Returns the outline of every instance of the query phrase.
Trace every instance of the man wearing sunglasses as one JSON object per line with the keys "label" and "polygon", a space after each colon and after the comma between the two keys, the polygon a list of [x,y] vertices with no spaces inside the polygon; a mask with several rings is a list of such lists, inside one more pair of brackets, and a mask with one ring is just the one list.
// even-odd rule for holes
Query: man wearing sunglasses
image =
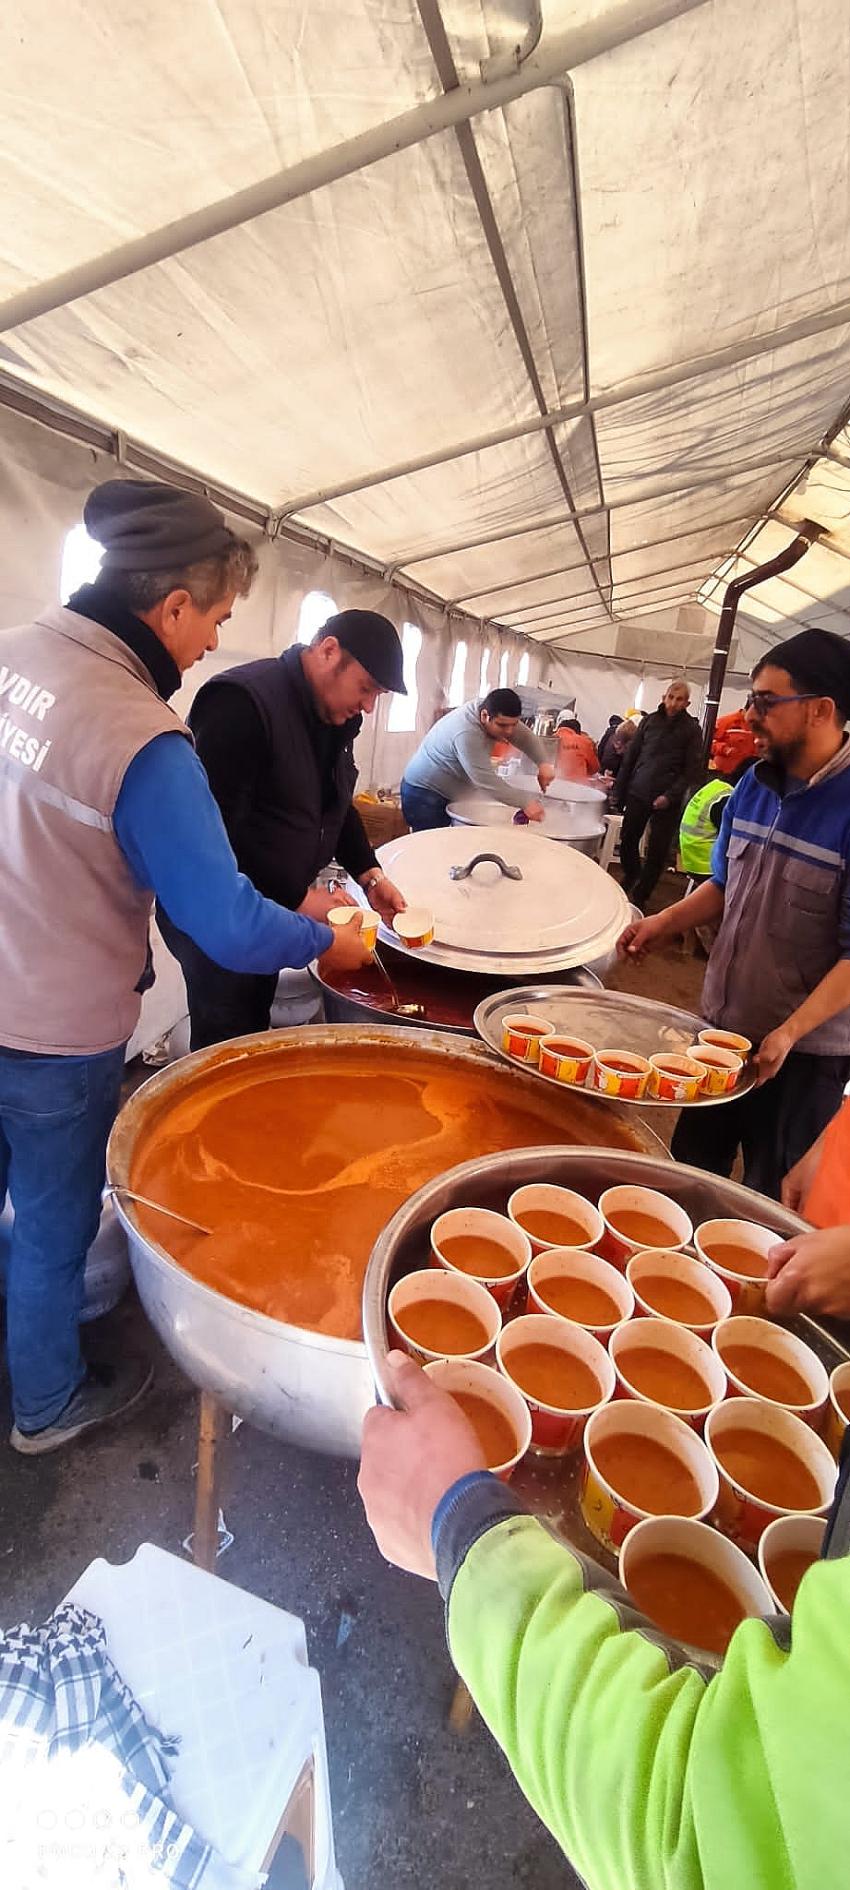
{"label": "man wearing sunglasses", "polygon": [[617,947],[623,957],[638,958],[661,942],[719,918],[721,922],[706,972],[701,1009],[712,1024],[745,1034],[756,1046],[758,1086],[739,1100],[697,1115],[682,1112],[672,1143],[674,1158],[728,1176],[740,1147],[746,1184],[778,1199],[782,1180],[836,1112],[850,1074],[850,746],[844,726],[850,717],[850,643],[830,632],[811,628],[777,646],[756,665],[745,711],[759,756],[727,801],[711,864],[711,877],[696,891],[667,910],[626,929]]}

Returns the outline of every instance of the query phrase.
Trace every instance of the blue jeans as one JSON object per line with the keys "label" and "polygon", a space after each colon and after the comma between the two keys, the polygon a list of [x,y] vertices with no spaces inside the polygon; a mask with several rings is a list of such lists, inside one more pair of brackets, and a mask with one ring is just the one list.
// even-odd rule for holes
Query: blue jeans
{"label": "blue jeans", "polygon": [[108,1135],[117,1112],[124,1065],[124,1045],[93,1057],[31,1056],[0,1049],[0,1208],[9,1192],[15,1217],[6,1280],[8,1358],[15,1423],[30,1432],[48,1426],[67,1404],[85,1374],[78,1332],[86,1254],[98,1230]]}
{"label": "blue jeans", "polygon": [[447,799],[433,791],[409,784],[403,777],[401,782],[400,795],[402,812],[409,827],[413,832],[442,827],[448,827],[452,825],[447,812]]}

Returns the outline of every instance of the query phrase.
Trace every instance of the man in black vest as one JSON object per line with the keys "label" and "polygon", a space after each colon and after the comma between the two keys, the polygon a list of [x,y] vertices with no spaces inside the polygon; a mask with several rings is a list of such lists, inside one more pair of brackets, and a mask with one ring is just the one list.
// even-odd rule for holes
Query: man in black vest
{"label": "man in black vest", "polygon": [[[327,893],[313,887],[318,873],[334,858],[365,891],[370,904],[388,923],[405,905],[401,893],[382,872],[352,799],[358,774],[352,750],[363,720],[384,693],[405,693],[401,643],[391,621],[372,611],[348,610],[330,618],[308,647],[291,646],[281,656],[240,665],[209,680],[196,695],[188,720],[239,865],[262,893],[316,920],[325,920],[329,907],[345,902],[345,895]],[[234,973],[214,963],[159,909],[161,934],[183,968],[189,1000],[192,1050],[268,1027],[277,983],[275,976]]]}

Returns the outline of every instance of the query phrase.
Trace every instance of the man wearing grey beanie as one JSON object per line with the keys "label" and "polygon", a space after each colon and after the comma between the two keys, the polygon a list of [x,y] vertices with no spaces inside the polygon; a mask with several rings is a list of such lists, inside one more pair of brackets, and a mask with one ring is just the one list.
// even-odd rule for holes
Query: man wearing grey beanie
{"label": "man wearing grey beanie", "polygon": [[85,1257],[99,1223],[107,1137],[118,1107],[126,1044],[135,1026],[149,974],[148,927],[154,894],[208,956],[230,969],[272,973],[327,953],[340,969],[355,969],[367,959],[356,924],[335,937],[330,928],[262,896],[239,870],[189,731],[168,703],[188,667],[213,648],[237,598],[247,596],[257,569],[256,554],[207,499],[163,484],[110,480],[95,489],[83,509],[86,527],[105,549],[101,573],[62,606],[47,606],[33,623],[0,635],[0,849],[4,863],[4,975],[0,985],[0,1206],[10,1192],[15,1222],[6,1285],[8,1354],[14,1418],[12,1446],[26,1455],[50,1451],[133,1406],[152,1376],[143,1360],[84,1361],[78,1331]]}

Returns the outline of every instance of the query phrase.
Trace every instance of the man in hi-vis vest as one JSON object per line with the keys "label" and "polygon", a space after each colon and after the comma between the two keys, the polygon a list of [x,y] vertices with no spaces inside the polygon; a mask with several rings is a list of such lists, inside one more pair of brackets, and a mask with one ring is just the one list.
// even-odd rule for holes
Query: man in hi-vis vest
{"label": "man in hi-vis vest", "polygon": [[3,860],[3,976],[0,982],[0,1207],[9,1192],[15,1216],[6,1283],[8,1356],[14,1417],[11,1444],[26,1455],[51,1450],[135,1404],[151,1379],[150,1367],[140,1359],[84,1362],[78,1330],[86,1252],[98,1228],[107,1138],[118,1107],[126,1044],[135,1027],[147,978],[149,920],[154,894],[211,958],[234,970],[272,972],[328,953],[341,969],[355,969],[367,958],[356,924],[339,932],[263,898],[238,867],[188,730],[168,703],[187,668],[214,647],[237,597],[248,595],[257,567],[256,554],[209,501],[166,485],[114,480],[97,487],[84,506],[84,524],[106,551],[99,577],[73,595],[68,607],[48,606],[33,623],[0,635],[0,854]]}

